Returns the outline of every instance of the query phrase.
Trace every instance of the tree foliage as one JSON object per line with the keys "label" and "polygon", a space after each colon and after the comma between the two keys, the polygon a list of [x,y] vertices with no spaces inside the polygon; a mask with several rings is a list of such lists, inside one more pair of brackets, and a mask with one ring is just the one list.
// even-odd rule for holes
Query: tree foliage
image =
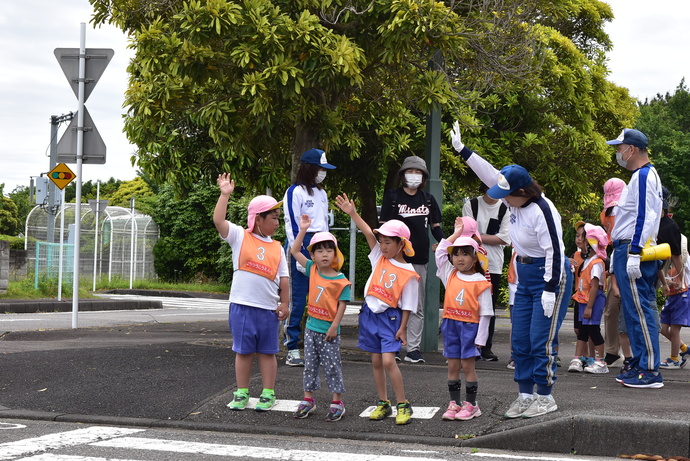
{"label": "tree foliage", "polygon": [[688,154],[690,150],[690,93],[683,79],[672,93],[658,94],[650,101],[646,100],[640,106],[641,115],[637,123],[636,127],[648,136],[650,153],[652,161],[659,172],[663,183],[669,190],[672,196],[674,219],[684,232],[688,232],[690,221],[690,158]]}
{"label": "tree foliage", "polygon": [[[313,146],[324,147],[338,168],[329,178],[331,188],[357,195],[363,202],[363,213],[369,220],[384,184],[389,188],[402,158],[424,152],[425,117],[432,108],[443,109],[449,122],[460,117],[474,146],[498,165],[519,161],[529,168],[557,202],[572,211],[593,207],[591,191],[601,189],[611,156],[603,141],[623,126],[631,124],[637,112],[628,92],[608,82],[604,53],[611,45],[602,25],[613,18],[609,5],[597,0],[437,2],[405,0],[337,1],[333,0],[271,1],[90,0],[95,9],[94,24],[112,23],[130,34],[136,55],[130,65],[130,83],[126,96],[127,113],[125,131],[137,148],[136,161],[155,183],[172,182],[183,192],[199,179],[210,181],[221,171],[229,171],[258,190],[284,191],[301,152]],[[454,174],[465,167],[446,150],[443,157],[448,190],[468,182]]]}
{"label": "tree foliage", "polygon": [[19,211],[17,206],[13,200],[5,196],[3,192],[4,187],[4,183],[0,185],[0,235],[9,235],[14,236],[23,230],[23,222],[19,217]]}

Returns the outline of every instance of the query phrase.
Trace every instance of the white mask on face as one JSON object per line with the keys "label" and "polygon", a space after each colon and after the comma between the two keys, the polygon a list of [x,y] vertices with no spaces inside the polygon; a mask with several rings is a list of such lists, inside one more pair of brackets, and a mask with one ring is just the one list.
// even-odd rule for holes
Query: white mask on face
{"label": "white mask on face", "polygon": [[423,175],[421,174],[409,173],[405,173],[405,182],[408,188],[413,189],[417,189],[421,184],[423,179]]}
{"label": "white mask on face", "polygon": [[624,160],[623,157],[623,152],[617,151],[616,154],[616,158],[617,162],[621,167],[626,168],[627,168],[627,164],[630,159],[632,155],[632,151],[631,153],[628,157],[628,158]]}
{"label": "white mask on face", "polygon": [[315,181],[316,184],[320,184],[326,177],[327,173],[326,171],[319,171],[316,176]]}

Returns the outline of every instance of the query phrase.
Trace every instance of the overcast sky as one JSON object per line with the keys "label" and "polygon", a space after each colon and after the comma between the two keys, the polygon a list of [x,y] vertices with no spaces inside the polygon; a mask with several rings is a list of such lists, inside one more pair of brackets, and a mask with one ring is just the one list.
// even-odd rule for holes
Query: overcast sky
{"label": "overcast sky", "polygon": [[[133,52],[126,49],[127,41],[122,33],[109,25],[95,30],[89,24],[91,8],[87,0],[67,0],[57,3],[51,0],[5,1],[0,12],[0,149],[0,183],[5,183],[5,194],[20,185],[29,185],[30,177],[49,172],[50,116],[66,114],[77,109],[77,101],[53,53],[55,48],[79,48],[80,23],[86,23],[86,48],[112,48],[116,53],[88,100],[86,105],[107,147],[106,165],[83,165],[82,181],[107,180],[111,177],[122,180],[132,180],[136,175],[136,168],[132,167],[129,160],[134,149],[122,132],[123,95],[127,85],[126,66]],[[690,76],[690,62],[687,58],[690,47],[690,0],[661,0],[651,3],[646,0],[610,0],[616,20],[605,27],[614,42],[614,50],[610,54],[610,80],[629,89],[632,96],[642,99],[674,90],[684,76]],[[61,126],[58,137],[62,136],[65,126]],[[77,164],[68,164],[75,171]]]}

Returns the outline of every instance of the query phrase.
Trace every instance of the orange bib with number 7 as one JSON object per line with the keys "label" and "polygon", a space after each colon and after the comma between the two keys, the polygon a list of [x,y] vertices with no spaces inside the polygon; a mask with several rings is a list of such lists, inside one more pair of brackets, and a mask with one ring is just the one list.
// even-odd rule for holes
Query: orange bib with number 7
{"label": "orange bib with number 7", "polygon": [[340,297],[345,287],[350,286],[350,281],[344,278],[340,279],[328,279],[321,277],[314,263],[311,268],[309,279],[308,310],[308,315],[314,318],[332,322],[336,315]]}
{"label": "orange bib with number 7", "polygon": [[250,231],[246,230],[240,252],[238,270],[244,270],[267,278],[272,281],[276,278],[280,262],[282,247],[280,242],[274,240],[270,242],[266,242],[256,237]]}

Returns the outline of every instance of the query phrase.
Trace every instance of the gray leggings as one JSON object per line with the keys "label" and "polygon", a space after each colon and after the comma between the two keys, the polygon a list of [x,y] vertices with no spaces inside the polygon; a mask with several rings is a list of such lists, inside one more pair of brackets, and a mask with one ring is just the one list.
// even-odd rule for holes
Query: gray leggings
{"label": "gray leggings", "polygon": [[304,356],[305,364],[303,378],[304,391],[312,392],[321,388],[319,376],[319,367],[323,367],[325,377],[329,390],[333,393],[345,393],[343,378],[340,348],[340,334],[334,340],[329,342],[325,340],[326,335],[305,328],[304,339]]}

